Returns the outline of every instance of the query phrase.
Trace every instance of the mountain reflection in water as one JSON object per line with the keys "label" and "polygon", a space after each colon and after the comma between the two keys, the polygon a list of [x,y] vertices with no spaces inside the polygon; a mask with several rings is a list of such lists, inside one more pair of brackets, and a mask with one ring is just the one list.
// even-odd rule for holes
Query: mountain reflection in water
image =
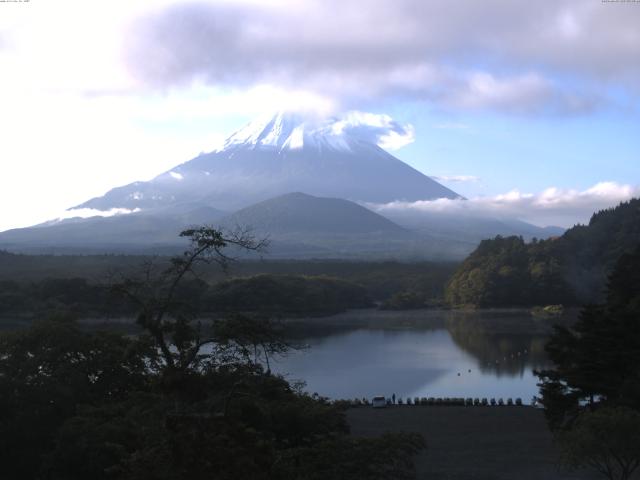
{"label": "mountain reflection in water", "polygon": [[537,379],[531,371],[546,367],[544,344],[554,320],[536,319],[524,310],[491,310],[471,312],[425,310],[406,312],[357,311],[331,317],[292,322],[297,341],[306,344],[308,348],[278,360],[273,369],[291,379],[302,379],[308,384],[305,390],[334,398],[369,397],[380,394],[390,396],[393,392],[399,397],[478,397],[497,398],[520,397],[527,403],[537,392]]}

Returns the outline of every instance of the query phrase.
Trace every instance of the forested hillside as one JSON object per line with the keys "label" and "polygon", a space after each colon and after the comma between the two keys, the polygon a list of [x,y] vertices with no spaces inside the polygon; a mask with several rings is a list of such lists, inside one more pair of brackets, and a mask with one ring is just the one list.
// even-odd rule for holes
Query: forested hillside
{"label": "forested hillside", "polygon": [[[177,292],[180,301],[188,303],[208,316],[236,312],[276,315],[317,315],[338,313],[351,308],[371,307],[372,299],[365,288],[352,282],[326,276],[284,275],[262,275],[236,278],[212,284],[196,279],[183,282]],[[70,313],[81,318],[131,316],[135,313],[135,304],[116,298],[110,284],[91,283],[82,278],[63,279],[45,279],[39,282],[22,283],[0,280],[0,318],[29,318],[52,311]]]}
{"label": "forested hillside", "polygon": [[217,312],[249,312],[298,315],[338,313],[350,308],[364,308],[372,304],[365,288],[353,283],[330,277],[324,277],[262,274],[250,277],[238,278],[219,283],[212,287],[206,296],[206,303],[213,306]]}
{"label": "forested hillside", "polygon": [[640,242],[640,199],[633,199],[614,208],[601,211],[593,215],[588,225],[576,225],[560,237],[526,243],[521,237],[499,237],[482,241],[478,247],[460,266],[449,281],[446,290],[446,301],[453,305],[498,306],[526,306],[557,303],[572,304],[593,303],[601,300],[607,276],[618,258],[624,253],[632,251]]}

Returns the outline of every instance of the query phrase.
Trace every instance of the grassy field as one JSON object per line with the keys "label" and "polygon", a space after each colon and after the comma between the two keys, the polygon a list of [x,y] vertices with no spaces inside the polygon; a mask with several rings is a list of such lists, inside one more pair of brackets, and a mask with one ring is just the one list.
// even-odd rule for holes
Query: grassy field
{"label": "grassy field", "polygon": [[412,431],[421,433],[427,441],[427,450],[416,459],[417,479],[447,480],[534,480],[595,479],[599,477],[587,472],[574,472],[560,471],[557,465],[557,454],[542,411],[529,407],[451,407],[396,406],[383,409],[363,407],[348,410],[347,417],[355,436],[374,436],[389,431]]}

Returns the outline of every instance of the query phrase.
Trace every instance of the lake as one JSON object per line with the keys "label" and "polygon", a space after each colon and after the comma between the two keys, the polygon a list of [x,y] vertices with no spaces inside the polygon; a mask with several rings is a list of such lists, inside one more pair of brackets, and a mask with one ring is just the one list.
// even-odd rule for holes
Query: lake
{"label": "lake", "polygon": [[[372,398],[377,395],[407,397],[521,398],[527,404],[538,392],[537,377],[533,375],[533,369],[542,369],[548,366],[544,345],[554,323],[567,323],[575,320],[576,312],[570,312],[563,318],[546,319],[533,317],[527,310],[505,309],[471,311],[433,310],[399,311],[357,310],[333,316],[286,320],[294,343],[306,348],[271,361],[271,369],[292,381],[301,380],[307,382],[304,390],[334,399]],[[84,321],[85,328],[108,328],[131,333],[139,331],[129,318],[112,324],[95,319]],[[5,319],[0,329],[25,327],[24,321]]]}
{"label": "lake", "polygon": [[[532,370],[548,367],[544,345],[553,323],[559,323],[558,319],[539,319],[522,310],[488,310],[468,312],[437,310],[394,312],[367,310],[350,312],[326,318],[313,318],[290,322],[296,333],[295,341],[307,347],[272,363],[272,369],[290,380],[305,380],[306,391],[337,399],[371,397],[378,395],[403,397],[454,397],[521,398],[527,404],[538,392],[537,379]],[[562,322],[571,321],[565,317]]]}

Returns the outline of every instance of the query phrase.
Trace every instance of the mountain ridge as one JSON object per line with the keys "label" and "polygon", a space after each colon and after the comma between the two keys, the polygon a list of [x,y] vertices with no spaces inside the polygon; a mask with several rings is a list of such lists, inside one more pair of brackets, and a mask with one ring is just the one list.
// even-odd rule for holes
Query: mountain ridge
{"label": "mountain ridge", "polygon": [[89,208],[104,211],[114,208],[141,209],[155,208],[179,202],[199,202],[223,210],[236,210],[260,201],[290,192],[301,191],[314,196],[342,198],[358,202],[385,203],[398,200],[409,201],[443,198],[462,198],[461,196],[393,156],[374,143],[362,139],[336,120],[308,122],[293,114],[278,114],[267,121],[261,120],[250,123],[227,138],[224,148],[198,156],[163,173],[148,182],[136,182],[112,189],[103,196],[93,198],[70,209]]}
{"label": "mountain ridge", "polygon": [[409,232],[388,219],[357,204],[343,199],[315,197],[301,192],[292,192],[260,202],[240,210],[222,219],[223,224],[231,226],[235,224],[250,226],[263,229],[267,233],[288,233],[302,231],[306,233],[320,233],[324,234],[351,233],[405,235]]}
{"label": "mountain ridge", "polygon": [[[454,219],[448,224],[429,222],[407,228],[390,217],[363,206],[390,202],[462,197],[383,150],[371,139],[379,139],[377,130],[367,130],[354,119],[309,120],[294,114],[281,114],[250,123],[230,136],[221,149],[201,155],[164,172],[147,182],[136,182],[119,187],[70,209],[71,214],[78,208],[109,212],[121,209],[132,212],[108,217],[74,218],[0,233],[0,246],[14,251],[45,252],[134,252],[162,253],[184,247],[177,235],[181,230],[199,224],[235,226],[255,224],[265,236],[273,236],[275,245],[270,254],[281,258],[322,257],[349,258],[365,256],[453,260],[464,258],[485,235],[462,235],[469,227]],[[503,227],[481,220],[489,230]]]}

